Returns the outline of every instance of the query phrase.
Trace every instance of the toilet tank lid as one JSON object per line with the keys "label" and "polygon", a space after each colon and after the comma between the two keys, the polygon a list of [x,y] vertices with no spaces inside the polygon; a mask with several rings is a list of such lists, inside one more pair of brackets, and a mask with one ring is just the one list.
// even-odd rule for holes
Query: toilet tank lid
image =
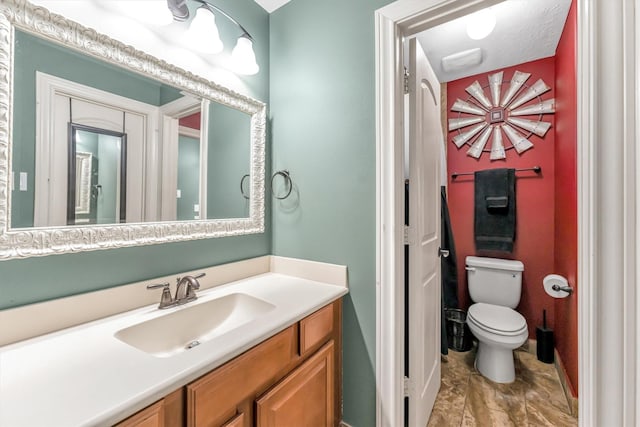
{"label": "toilet tank lid", "polygon": [[476,267],[487,268],[511,271],[524,271],[524,266],[522,262],[517,260],[510,260],[486,257],[466,256],[466,265],[470,267]]}

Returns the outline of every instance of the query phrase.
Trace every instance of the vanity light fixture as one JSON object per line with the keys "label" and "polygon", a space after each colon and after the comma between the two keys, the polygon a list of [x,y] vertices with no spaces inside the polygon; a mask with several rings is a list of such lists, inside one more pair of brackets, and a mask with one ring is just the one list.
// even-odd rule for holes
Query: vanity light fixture
{"label": "vanity light fixture", "polygon": [[221,52],[224,47],[220,38],[214,15],[210,9],[204,6],[202,6],[197,9],[194,17],[186,33],[187,40],[190,46],[203,53],[210,54],[216,54]]}
{"label": "vanity light fixture", "polygon": [[[191,46],[204,53],[214,54],[222,51],[224,47],[220,39],[214,12],[222,15],[239,27],[242,32],[231,54],[232,68],[237,74],[252,75],[258,73],[259,69],[253,48],[253,39],[247,30],[236,20],[221,9],[205,0],[193,0],[201,5],[196,11],[195,15],[190,24],[187,34],[188,40]],[[189,17],[189,10],[187,6],[187,0],[167,0],[168,7],[176,21],[186,21]]]}

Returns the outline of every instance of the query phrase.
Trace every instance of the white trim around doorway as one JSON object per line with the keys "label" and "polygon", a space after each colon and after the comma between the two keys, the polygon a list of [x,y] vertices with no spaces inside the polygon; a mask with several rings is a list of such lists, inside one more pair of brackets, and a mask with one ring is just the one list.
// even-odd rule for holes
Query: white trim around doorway
{"label": "white trim around doorway", "polygon": [[[578,4],[578,178],[578,272],[579,372],[579,425],[584,426],[611,425],[638,425],[640,417],[635,408],[640,405],[639,345],[640,319],[640,293],[635,290],[640,270],[640,230],[637,226],[640,207],[638,166],[640,159],[637,124],[640,120],[640,61],[640,0],[625,2],[604,2],[597,0],[577,0]],[[376,157],[377,177],[376,206],[376,416],[378,427],[392,427],[404,424],[403,415],[403,284],[402,243],[403,217],[402,126],[402,40],[427,28],[497,3],[502,0],[398,0],[375,13],[376,47]]]}

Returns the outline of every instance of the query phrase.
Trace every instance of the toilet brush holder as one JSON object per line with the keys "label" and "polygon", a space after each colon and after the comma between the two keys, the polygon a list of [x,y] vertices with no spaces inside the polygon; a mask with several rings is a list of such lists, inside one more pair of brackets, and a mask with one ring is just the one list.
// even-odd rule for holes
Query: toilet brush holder
{"label": "toilet brush holder", "polygon": [[547,328],[546,321],[546,310],[543,310],[543,327],[536,327],[536,335],[537,343],[536,347],[538,360],[544,363],[554,363],[554,341],[553,330]]}

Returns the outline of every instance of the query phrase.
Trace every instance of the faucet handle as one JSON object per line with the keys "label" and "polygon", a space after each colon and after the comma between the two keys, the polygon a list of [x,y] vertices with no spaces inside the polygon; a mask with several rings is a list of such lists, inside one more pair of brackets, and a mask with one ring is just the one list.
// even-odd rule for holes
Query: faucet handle
{"label": "faucet handle", "polygon": [[170,289],[170,285],[167,281],[167,283],[147,285],[147,289],[153,289],[162,288],[162,293],[161,300],[158,307],[160,309],[164,309],[174,305],[174,301],[171,295]]}

